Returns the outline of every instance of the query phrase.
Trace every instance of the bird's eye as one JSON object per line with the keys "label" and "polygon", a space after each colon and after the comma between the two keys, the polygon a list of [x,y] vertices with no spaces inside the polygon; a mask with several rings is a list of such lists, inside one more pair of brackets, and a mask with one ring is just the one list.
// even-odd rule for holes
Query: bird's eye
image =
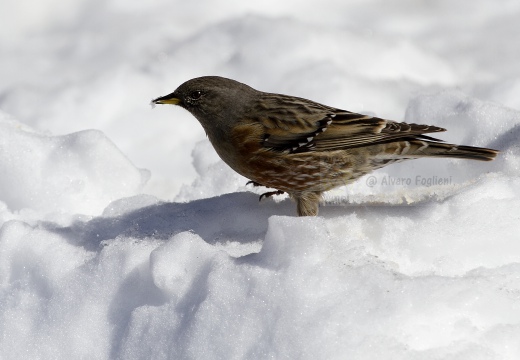
{"label": "bird's eye", "polygon": [[189,95],[189,96],[192,100],[196,100],[200,99],[203,94],[203,92],[199,90],[198,90],[191,92]]}

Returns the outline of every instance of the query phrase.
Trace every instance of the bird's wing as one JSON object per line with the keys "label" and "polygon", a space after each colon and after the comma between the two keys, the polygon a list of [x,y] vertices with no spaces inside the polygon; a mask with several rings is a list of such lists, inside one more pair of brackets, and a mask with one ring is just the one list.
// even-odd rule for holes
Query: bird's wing
{"label": "bird's wing", "polygon": [[395,141],[410,140],[419,140],[442,141],[422,134],[445,131],[445,129],[435,126],[401,123],[333,108],[329,107],[304,99],[278,95],[274,97],[268,97],[261,103],[263,116],[256,120],[262,124],[265,133],[262,146],[277,151],[285,151],[291,153],[314,151],[327,151],[347,149]]}

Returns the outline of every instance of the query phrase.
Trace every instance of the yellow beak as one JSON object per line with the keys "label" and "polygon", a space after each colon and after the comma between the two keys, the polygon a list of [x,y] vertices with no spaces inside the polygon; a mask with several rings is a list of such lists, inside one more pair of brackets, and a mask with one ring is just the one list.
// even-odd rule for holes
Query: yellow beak
{"label": "yellow beak", "polygon": [[162,97],[157,98],[153,100],[152,99],[152,103],[157,104],[167,104],[178,105],[181,101],[181,100],[173,95],[173,93]]}

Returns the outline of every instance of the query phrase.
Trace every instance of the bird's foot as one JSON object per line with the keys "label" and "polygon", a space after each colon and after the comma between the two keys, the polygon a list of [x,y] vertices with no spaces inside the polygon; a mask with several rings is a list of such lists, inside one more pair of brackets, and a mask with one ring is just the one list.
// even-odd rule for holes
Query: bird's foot
{"label": "bird's foot", "polygon": [[246,185],[246,186],[250,184],[251,184],[255,187],[259,187],[264,185],[261,185],[261,184],[251,180],[247,182]]}
{"label": "bird's foot", "polygon": [[285,193],[285,192],[281,190],[277,190],[275,191],[267,192],[260,195],[259,200],[261,202],[264,197],[267,198],[272,197],[274,195],[281,195]]}
{"label": "bird's foot", "polygon": [[[267,198],[271,197],[275,195],[281,195],[285,193],[284,191],[280,190],[275,190],[277,191],[272,191],[264,193],[259,196],[259,201],[262,201],[263,198]],[[251,180],[246,183],[246,186],[250,184],[251,184],[255,187],[265,186],[261,184]]]}

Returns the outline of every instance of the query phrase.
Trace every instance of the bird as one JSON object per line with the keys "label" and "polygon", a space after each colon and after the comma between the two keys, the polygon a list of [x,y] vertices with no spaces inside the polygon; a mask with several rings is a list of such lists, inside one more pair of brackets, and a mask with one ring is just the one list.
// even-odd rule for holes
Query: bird
{"label": "bird", "polygon": [[259,199],[286,192],[296,203],[298,216],[317,216],[323,193],[336,187],[349,184],[366,174],[390,164],[407,160],[429,157],[434,158],[454,158],[487,161],[493,160],[498,154],[497,150],[478,147],[450,144],[425,134],[447,131],[439,126],[400,122],[343,110],[299,97],[259,91],[241,82],[218,76],[203,76],[186,81],[170,94],[152,100],[152,104],[170,104],[177,105],[187,110],[199,121],[220,158],[235,171],[250,180],[253,185],[277,189],[262,195]]}

